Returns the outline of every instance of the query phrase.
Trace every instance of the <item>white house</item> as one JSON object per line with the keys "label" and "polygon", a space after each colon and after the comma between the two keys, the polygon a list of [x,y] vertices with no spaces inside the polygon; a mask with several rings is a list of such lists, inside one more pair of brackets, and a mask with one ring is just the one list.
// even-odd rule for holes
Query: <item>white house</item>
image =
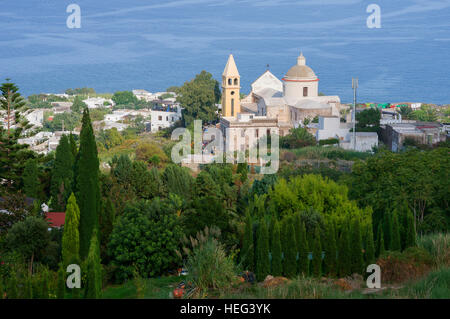
{"label": "white house", "polygon": [[[83,101],[87,106],[89,109],[102,108],[106,107],[107,108],[113,107],[115,103],[110,99],[106,99],[101,97],[94,97],[83,100]],[[108,102],[109,105],[105,105],[105,102]]]}
{"label": "white house", "polygon": [[181,109],[179,108],[178,107],[176,112],[171,111],[157,110],[152,110],[151,113],[151,131],[154,132],[158,131],[162,129],[167,128],[171,126],[176,122],[181,119]]}
{"label": "white house", "polygon": [[340,122],[340,118],[336,116],[319,116],[318,130],[316,132],[316,137],[317,141],[327,139],[336,138],[340,140],[344,140],[349,132],[350,130],[349,124]]}

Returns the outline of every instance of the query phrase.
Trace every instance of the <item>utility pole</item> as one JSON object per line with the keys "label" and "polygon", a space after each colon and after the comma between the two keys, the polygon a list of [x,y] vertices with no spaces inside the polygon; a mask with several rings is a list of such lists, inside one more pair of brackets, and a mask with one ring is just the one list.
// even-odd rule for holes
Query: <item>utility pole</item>
{"label": "utility pole", "polygon": [[353,114],[352,118],[353,126],[353,149],[356,150],[356,130],[355,126],[356,120],[356,94],[358,86],[358,78],[352,78],[352,87],[354,96],[353,97]]}

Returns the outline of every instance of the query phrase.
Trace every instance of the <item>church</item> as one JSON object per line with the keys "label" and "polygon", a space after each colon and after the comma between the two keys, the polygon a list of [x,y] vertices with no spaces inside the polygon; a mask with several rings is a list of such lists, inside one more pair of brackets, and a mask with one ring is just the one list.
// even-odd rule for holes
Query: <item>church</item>
{"label": "church", "polygon": [[304,125],[305,118],[311,120],[317,116],[335,116],[339,117],[341,104],[339,96],[325,96],[319,95],[319,79],[311,68],[306,65],[306,59],[301,53],[298,57],[296,64],[292,66],[281,80],[276,77],[268,70],[251,84],[251,92],[244,98],[240,100],[240,75],[234,57],[230,54],[222,76],[222,117],[220,121],[221,129],[225,140],[236,134],[244,136],[247,129],[254,131],[257,138],[265,134],[271,134],[275,133],[281,136],[288,134],[290,129]]}

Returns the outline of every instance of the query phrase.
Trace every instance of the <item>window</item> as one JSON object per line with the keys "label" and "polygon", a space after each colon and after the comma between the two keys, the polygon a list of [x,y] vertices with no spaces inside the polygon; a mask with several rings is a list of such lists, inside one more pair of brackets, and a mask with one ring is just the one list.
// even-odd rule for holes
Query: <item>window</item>
{"label": "window", "polygon": [[308,87],[303,87],[303,96],[306,97],[308,96]]}
{"label": "window", "polygon": [[166,121],[168,121],[168,116],[166,116]]}
{"label": "window", "polygon": [[231,115],[234,116],[234,99],[231,99]]}
{"label": "window", "polygon": [[233,95],[236,93],[233,91],[232,90],[230,94]]}
{"label": "window", "polygon": [[158,120],[161,121],[162,121],[162,116],[158,116]]}
{"label": "window", "polygon": [[228,79],[228,84],[231,85],[232,85],[232,79],[230,79],[232,78]]}
{"label": "window", "polygon": [[259,129],[256,129],[255,134],[256,132],[256,136],[258,139],[259,135]]}
{"label": "window", "polygon": [[238,85],[238,79],[234,79],[234,85]]}

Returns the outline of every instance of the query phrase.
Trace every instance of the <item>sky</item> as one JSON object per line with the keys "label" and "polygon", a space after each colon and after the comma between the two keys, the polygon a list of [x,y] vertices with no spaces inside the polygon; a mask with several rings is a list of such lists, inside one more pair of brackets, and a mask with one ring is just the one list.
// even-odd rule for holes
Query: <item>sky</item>
{"label": "sky", "polygon": [[[84,0],[80,1],[52,0],[0,0],[0,81],[10,77],[25,95],[44,92],[62,93],[66,88],[93,87],[98,92],[112,92],[121,90],[146,89],[152,92],[161,91],[172,85],[181,85],[203,70],[210,72],[219,80],[229,53],[234,55],[241,77],[242,91],[248,93],[252,82],[268,68],[280,79],[294,63],[301,50],[320,79],[320,91],[330,95],[340,95],[344,102],[352,99],[351,77],[359,77],[358,99],[377,102],[416,101],[439,103],[450,103],[449,85],[450,55],[450,0],[303,0],[169,0],[165,1],[145,0]],[[67,6],[73,3],[81,7],[81,29],[67,28]],[[367,28],[367,6],[373,3],[381,7],[381,29]]]}

